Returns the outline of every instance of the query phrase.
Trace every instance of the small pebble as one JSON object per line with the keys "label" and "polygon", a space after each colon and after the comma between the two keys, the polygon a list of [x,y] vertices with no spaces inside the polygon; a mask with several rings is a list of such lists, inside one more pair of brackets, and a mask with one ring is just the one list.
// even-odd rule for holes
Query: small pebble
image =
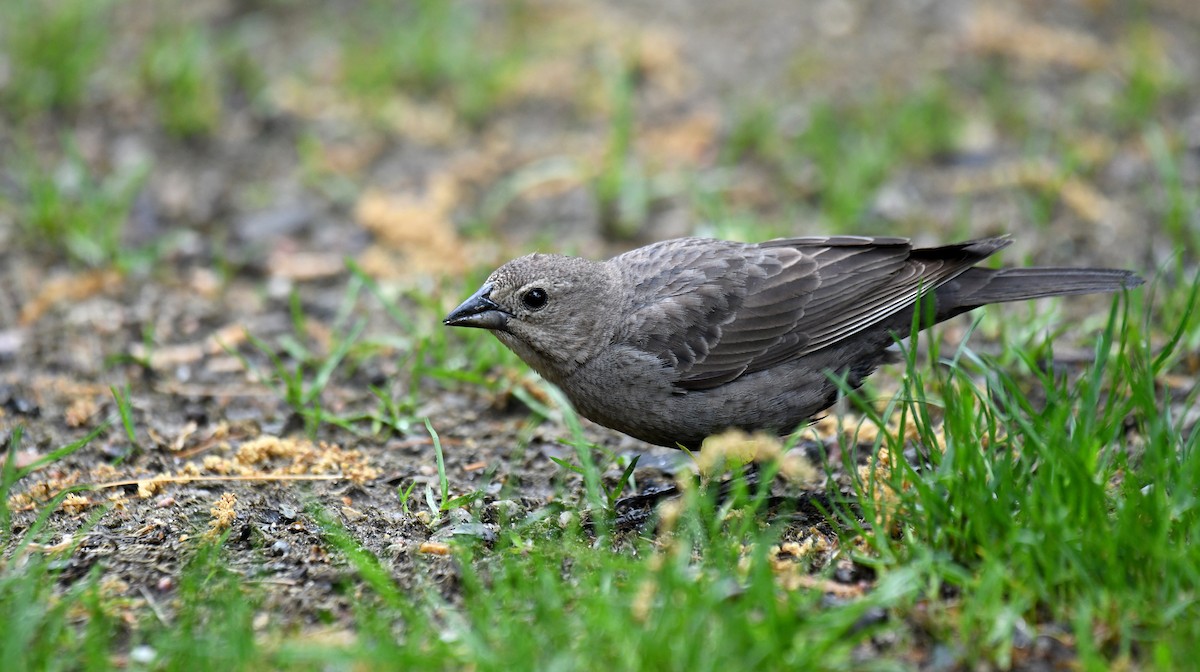
{"label": "small pebble", "polygon": [[140,645],[132,648],[129,655],[130,661],[144,665],[152,664],[157,658],[157,653],[153,648],[145,645]]}
{"label": "small pebble", "polygon": [[494,503],[494,505],[499,515],[505,518],[513,518],[520,512],[521,508],[519,504],[512,500],[501,500]]}

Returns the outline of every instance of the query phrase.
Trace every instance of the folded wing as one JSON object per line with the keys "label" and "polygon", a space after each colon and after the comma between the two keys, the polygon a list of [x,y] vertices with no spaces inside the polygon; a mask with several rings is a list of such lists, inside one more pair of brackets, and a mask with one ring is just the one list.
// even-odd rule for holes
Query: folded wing
{"label": "folded wing", "polygon": [[637,345],[659,356],[680,374],[676,384],[682,391],[714,388],[744,375],[820,350],[873,326],[914,304],[918,296],[947,282],[1008,244],[1007,238],[995,238],[915,251],[907,239],[838,236],[783,239],[756,245],[685,238],[637,250],[622,256],[637,301],[626,321],[625,335],[633,335]]}

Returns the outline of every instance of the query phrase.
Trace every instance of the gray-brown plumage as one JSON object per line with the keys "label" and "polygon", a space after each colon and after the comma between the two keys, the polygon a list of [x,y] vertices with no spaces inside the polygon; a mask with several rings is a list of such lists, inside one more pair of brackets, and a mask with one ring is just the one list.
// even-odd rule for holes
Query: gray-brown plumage
{"label": "gray-brown plumage", "polygon": [[487,328],[539,374],[562,389],[583,417],[654,444],[697,448],[706,436],[730,427],[788,433],[836,400],[838,388],[829,375],[842,375],[854,387],[886,360],[895,334],[908,335],[918,296],[934,299],[935,317],[925,327],[985,304],[1071,294],[1110,292],[1141,285],[1141,278],[1124,270],[1055,268],[983,269],[974,266],[1011,242],[1008,238],[992,238],[917,250],[906,239],[838,236],[785,239],[753,244],[695,238],[676,239],[649,245],[601,262],[539,253],[512,260],[493,272],[483,286],[445,319],[446,325]]}

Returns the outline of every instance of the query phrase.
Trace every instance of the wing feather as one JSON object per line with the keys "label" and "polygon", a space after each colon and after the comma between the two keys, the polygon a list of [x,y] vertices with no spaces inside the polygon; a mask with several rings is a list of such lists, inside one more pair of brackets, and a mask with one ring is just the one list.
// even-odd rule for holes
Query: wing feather
{"label": "wing feather", "polygon": [[991,239],[914,251],[907,239],[837,236],[783,239],[755,245],[703,239],[679,239],[640,248],[615,258],[633,289],[632,311],[625,317],[622,339],[655,354],[678,372],[677,386],[682,391],[715,388],[749,372],[760,371],[821,349],[863,331],[912,305],[921,294],[938,287],[1009,243],[1006,239]]}

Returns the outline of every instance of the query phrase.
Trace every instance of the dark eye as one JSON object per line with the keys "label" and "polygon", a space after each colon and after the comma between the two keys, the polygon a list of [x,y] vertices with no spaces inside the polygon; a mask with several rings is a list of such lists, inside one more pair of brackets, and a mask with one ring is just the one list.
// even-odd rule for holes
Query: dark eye
{"label": "dark eye", "polygon": [[525,292],[521,297],[524,305],[531,310],[536,310],[540,309],[546,305],[548,298],[547,293],[543,289],[535,287]]}

